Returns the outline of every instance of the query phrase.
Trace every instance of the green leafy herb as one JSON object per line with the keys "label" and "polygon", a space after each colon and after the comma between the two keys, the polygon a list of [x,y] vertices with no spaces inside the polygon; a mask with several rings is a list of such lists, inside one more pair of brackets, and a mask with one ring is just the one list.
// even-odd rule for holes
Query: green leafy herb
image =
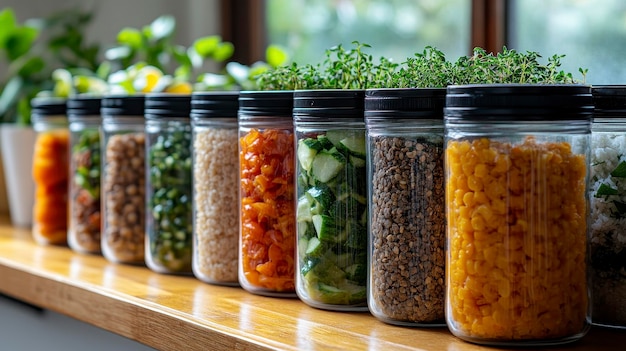
{"label": "green leafy herb", "polygon": [[610,173],[612,175],[610,176],[621,178],[626,178],[626,161],[621,161],[623,162],[619,163],[617,167]]}
{"label": "green leafy herb", "polygon": [[613,188],[608,185],[602,183],[596,193],[596,197],[612,195],[617,195],[619,194],[618,190]]}

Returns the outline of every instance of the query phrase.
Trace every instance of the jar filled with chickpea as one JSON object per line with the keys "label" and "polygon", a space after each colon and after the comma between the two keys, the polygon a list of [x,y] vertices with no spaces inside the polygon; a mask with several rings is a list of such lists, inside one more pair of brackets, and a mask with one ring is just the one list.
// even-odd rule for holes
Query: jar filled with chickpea
{"label": "jar filled with chickpea", "polygon": [[590,324],[590,292],[586,268],[588,249],[587,231],[589,214],[588,185],[591,121],[593,106],[590,87],[582,85],[501,85],[448,86],[444,116],[445,130],[445,185],[447,229],[446,280],[446,322],[452,333],[464,340],[480,344],[532,346],[569,343],[585,336]]}

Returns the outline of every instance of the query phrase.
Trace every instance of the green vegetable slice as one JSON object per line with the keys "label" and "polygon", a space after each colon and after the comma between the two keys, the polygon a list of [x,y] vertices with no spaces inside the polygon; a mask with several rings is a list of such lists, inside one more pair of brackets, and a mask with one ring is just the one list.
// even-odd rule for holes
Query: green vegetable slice
{"label": "green vegetable slice", "polygon": [[311,167],[311,172],[314,178],[319,181],[324,183],[328,182],[342,171],[346,163],[345,156],[337,152],[321,151],[314,157]]}

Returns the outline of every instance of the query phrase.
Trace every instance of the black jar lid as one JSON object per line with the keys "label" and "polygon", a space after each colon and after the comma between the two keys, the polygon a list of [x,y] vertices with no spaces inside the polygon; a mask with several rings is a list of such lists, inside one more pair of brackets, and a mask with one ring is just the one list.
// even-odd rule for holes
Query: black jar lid
{"label": "black jar lid", "polygon": [[135,116],[143,118],[144,114],[145,99],[145,95],[111,95],[103,97],[101,104],[101,112],[102,116]]}
{"label": "black jar lid", "polygon": [[237,114],[239,109],[239,91],[215,91],[213,92],[194,92],[191,96],[191,110],[190,114],[192,118],[237,118]]}
{"label": "black jar lid", "polygon": [[305,121],[309,120],[314,121],[321,117],[323,118],[354,119],[364,119],[364,113],[365,90],[361,89],[322,89],[320,90],[299,90],[294,92],[294,107],[293,111],[294,119],[298,121]]}
{"label": "black jar lid", "polygon": [[241,91],[239,97],[239,111],[238,113],[240,117],[245,116],[281,117],[291,117],[293,110],[293,91]]}
{"label": "black jar lid", "polygon": [[31,113],[33,118],[51,116],[66,115],[67,111],[67,101],[65,98],[51,97],[38,97],[31,99]]}
{"label": "black jar lid", "polygon": [[146,119],[173,118],[189,118],[191,109],[191,95],[187,94],[155,93],[146,95],[145,104],[145,115]]}
{"label": "black jar lid", "polygon": [[594,116],[606,118],[622,118],[626,116],[626,85],[600,85],[591,87],[594,105]]}
{"label": "black jar lid", "polygon": [[72,97],[67,100],[67,112],[70,122],[76,118],[91,118],[96,119],[100,118],[101,106],[102,97],[92,96],[82,96],[78,96]]}
{"label": "black jar lid", "polygon": [[593,112],[593,104],[590,86],[574,84],[541,85],[537,84],[478,84],[474,85],[455,85],[447,87],[446,103],[444,114],[446,122],[467,121],[481,122],[496,121],[552,121],[575,120],[590,120]]}
{"label": "black jar lid", "polygon": [[402,119],[443,119],[443,111],[445,103],[446,92],[446,88],[386,88],[382,89],[368,89],[365,93],[365,118]]}

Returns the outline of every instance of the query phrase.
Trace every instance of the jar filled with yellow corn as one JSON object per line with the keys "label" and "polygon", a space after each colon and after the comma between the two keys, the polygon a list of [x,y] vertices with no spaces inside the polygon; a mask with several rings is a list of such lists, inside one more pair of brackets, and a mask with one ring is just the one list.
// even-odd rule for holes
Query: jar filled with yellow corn
{"label": "jar filled with yellow corn", "polygon": [[590,87],[582,85],[553,85],[502,84],[448,86],[445,113],[445,182],[447,227],[446,280],[446,323],[453,334],[467,341],[481,344],[530,346],[568,343],[580,339],[588,331],[590,323],[590,297],[586,263],[588,254],[587,226],[589,213],[588,184],[591,124],[593,105]]}

